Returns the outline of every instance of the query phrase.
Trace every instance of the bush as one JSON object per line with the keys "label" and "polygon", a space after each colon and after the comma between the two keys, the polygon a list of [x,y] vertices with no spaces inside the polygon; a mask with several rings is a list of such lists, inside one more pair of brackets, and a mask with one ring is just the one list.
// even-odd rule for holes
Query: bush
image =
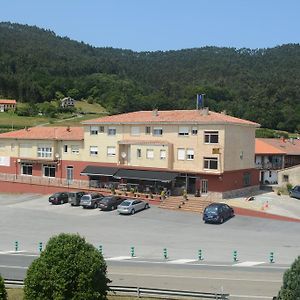
{"label": "bush", "polygon": [[279,290],[278,299],[283,300],[293,300],[300,299],[300,256],[298,256],[298,257],[291,266],[284,274],[283,279],[283,284],[280,291]]}
{"label": "bush", "polygon": [[111,281],[106,276],[106,264],[100,252],[93,246],[85,241],[85,239],[76,234],[61,234],[51,238],[47,244],[45,250],[41,253],[40,257],[33,262],[29,268],[25,280],[25,288],[24,286],[25,299],[30,300],[54,299],[59,300],[85,299],[87,300],[106,299],[107,293],[109,289],[107,284]]}
{"label": "bush", "polygon": [[0,274],[0,300],[6,300],[7,298],[7,293],[5,287],[3,278],[2,278]]}
{"label": "bush", "polygon": [[292,190],[293,186],[292,184],[288,183],[287,183],[286,187],[288,192],[290,192]]}

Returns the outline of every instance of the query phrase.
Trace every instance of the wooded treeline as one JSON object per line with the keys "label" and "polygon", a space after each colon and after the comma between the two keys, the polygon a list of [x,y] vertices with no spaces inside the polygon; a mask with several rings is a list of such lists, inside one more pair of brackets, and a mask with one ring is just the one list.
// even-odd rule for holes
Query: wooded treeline
{"label": "wooded treeline", "polygon": [[0,97],[11,98],[24,102],[35,103],[49,101],[62,95],[97,102],[104,106],[109,112],[114,113],[157,108],[162,109],[190,109],[196,107],[196,93],[205,93],[205,105],[216,111],[224,110],[235,116],[259,122],[264,127],[292,131],[300,131],[300,44],[289,44],[267,49],[245,49],[206,47],[173,51],[139,52],[110,48],[98,48],[57,35],[53,32],[32,26],[8,23],[0,23]]}

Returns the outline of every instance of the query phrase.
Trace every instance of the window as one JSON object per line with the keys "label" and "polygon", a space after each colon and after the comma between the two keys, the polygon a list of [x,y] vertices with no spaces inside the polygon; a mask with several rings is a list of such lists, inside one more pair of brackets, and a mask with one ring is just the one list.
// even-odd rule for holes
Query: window
{"label": "window", "polygon": [[146,152],[146,158],[149,159],[153,159],[154,157],[154,150],[152,149],[147,149]]}
{"label": "window", "polygon": [[151,135],[151,127],[150,126],[146,126],[145,129],[145,134],[149,135],[150,133]]}
{"label": "window", "polygon": [[137,158],[141,158],[142,155],[141,150],[142,149],[137,149]]}
{"label": "window", "polygon": [[179,129],[179,133],[177,133],[181,136],[188,136],[189,134],[189,127],[185,126],[180,126]]}
{"label": "window", "polygon": [[247,172],[248,173],[244,173],[243,178],[243,182],[244,186],[250,186],[251,182],[251,174]]}
{"label": "window", "polygon": [[96,146],[90,146],[90,156],[97,156],[98,154],[98,147]]}
{"label": "window", "polygon": [[289,182],[289,175],[283,175],[283,182]]}
{"label": "window", "polygon": [[116,147],[112,146],[108,146],[107,149],[107,156],[112,157],[116,155]]}
{"label": "window", "polygon": [[212,170],[218,169],[218,158],[212,158],[204,157],[204,169],[214,169]]}
{"label": "window", "polygon": [[113,136],[111,135],[116,135],[116,128],[114,127],[109,127],[108,130],[108,135]]}
{"label": "window", "polygon": [[38,146],[37,152],[37,156],[41,158],[48,158],[52,157],[52,148],[47,146]]}
{"label": "window", "polygon": [[68,151],[68,145],[64,145],[64,153],[67,153]]}
{"label": "window", "polygon": [[32,175],[32,164],[25,164],[25,163],[21,165],[21,173],[24,175]]}
{"label": "window", "polygon": [[177,156],[178,160],[185,160],[185,149],[181,148],[178,148],[177,153],[178,155]]}
{"label": "window", "polygon": [[166,150],[162,149],[164,150],[160,150],[160,158],[161,160],[165,160],[166,158]]}
{"label": "window", "polygon": [[131,135],[140,135],[140,128],[138,127],[131,127]]}
{"label": "window", "polygon": [[43,165],[43,175],[46,177],[55,177],[55,175],[56,167],[53,165]]}
{"label": "window", "polygon": [[157,136],[161,136],[163,134],[163,130],[160,126],[160,128],[156,127],[158,128],[153,128],[153,135]]}
{"label": "window", "polygon": [[104,133],[105,129],[104,131],[104,126],[99,126],[99,133]]}
{"label": "window", "polygon": [[71,153],[74,154],[78,155],[79,153],[79,145],[72,145],[71,148]]}
{"label": "window", "polygon": [[197,135],[198,134],[198,130],[197,127],[192,127],[192,135]]}
{"label": "window", "polygon": [[192,149],[187,149],[186,154],[186,159],[189,160],[194,160],[194,150]]}
{"label": "window", "polygon": [[98,135],[99,127],[97,126],[91,126],[90,129],[90,135]]}
{"label": "window", "polygon": [[217,131],[205,131],[204,134],[205,137],[204,138],[205,143],[211,144],[215,144],[219,143],[218,135],[219,135]]}
{"label": "window", "polygon": [[12,143],[11,146],[11,151],[14,151],[15,149],[15,144]]}

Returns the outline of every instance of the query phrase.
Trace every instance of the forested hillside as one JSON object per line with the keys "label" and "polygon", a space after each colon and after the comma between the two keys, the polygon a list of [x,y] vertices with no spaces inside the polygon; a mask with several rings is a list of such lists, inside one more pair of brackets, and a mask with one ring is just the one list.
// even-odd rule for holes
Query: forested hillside
{"label": "forested hillside", "polygon": [[127,50],[108,48],[98,48],[57,36],[54,32],[30,26],[8,23],[0,23],[0,97],[13,98],[23,102],[41,102],[51,100],[61,94],[79,99],[83,98],[99,103],[112,113],[154,108],[165,109],[181,108],[179,109],[195,108],[196,93],[205,93],[205,106],[217,111],[226,110],[230,114],[258,122],[264,127],[292,131],[300,131],[300,44],[290,44],[268,49],[243,49],[208,47],[162,52],[135,52]]}

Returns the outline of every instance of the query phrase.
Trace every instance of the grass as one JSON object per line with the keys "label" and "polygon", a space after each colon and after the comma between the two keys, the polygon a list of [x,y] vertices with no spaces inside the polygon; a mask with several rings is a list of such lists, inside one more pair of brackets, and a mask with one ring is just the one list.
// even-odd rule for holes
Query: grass
{"label": "grass", "polygon": [[[7,289],[8,295],[8,300],[23,300],[24,296],[23,289],[21,288],[17,288],[13,289]],[[133,296],[125,296],[109,295],[108,298],[108,300],[129,300],[138,299],[137,297]],[[143,297],[142,296],[143,300],[154,300],[159,299],[161,300],[161,298],[156,298],[152,297],[150,298],[146,298]]]}
{"label": "grass", "polygon": [[[80,122],[90,119],[92,119],[107,115],[107,113],[101,105],[97,104],[90,104],[85,101],[77,101],[75,106],[79,112],[85,113],[77,117],[73,117],[75,114],[67,113],[58,115],[56,118],[50,118],[43,116],[25,117],[27,116],[19,116],[11,112],[6,112],[0,113],[0,133],[15,130],[21,129],[25,127],[30,127],[44,124],[47,126],[81,126]],[[20,106],[24,105],[21,102],[19,105]]]}

